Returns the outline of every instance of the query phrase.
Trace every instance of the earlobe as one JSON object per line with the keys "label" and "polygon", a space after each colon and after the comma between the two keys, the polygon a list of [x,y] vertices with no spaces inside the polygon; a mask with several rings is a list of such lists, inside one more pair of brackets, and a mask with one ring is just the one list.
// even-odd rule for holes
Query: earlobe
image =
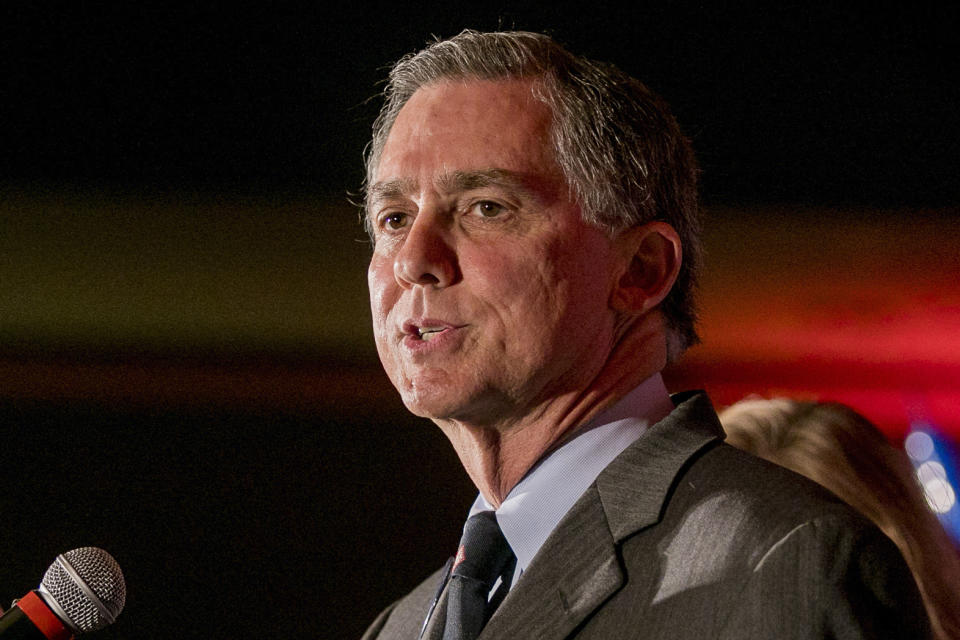
{"label": "earlobe", "polygon": [[611,294],[611,307],[617,311],[634,314],[644,314],[659,305],[671,289],[677,277],[682,260],[682,246],[676,230],[665,222],[656,221],[622,232],[618,239],[626,265]]}

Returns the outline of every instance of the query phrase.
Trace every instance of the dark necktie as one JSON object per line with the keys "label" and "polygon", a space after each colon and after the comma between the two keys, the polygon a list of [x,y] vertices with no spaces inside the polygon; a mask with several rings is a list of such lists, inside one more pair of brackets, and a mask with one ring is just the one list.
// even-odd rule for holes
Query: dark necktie
{"label": "dark necktie", "polygon": [[[447,614],[443,640],[474,640],[508,590],[515,561],[514,555],[502,533],[492,511],[485,511],[468,518],[458,554],[450,576]],[[489,599],[490,592],[498,577],[502,578],[503,583],[493,598]]]}

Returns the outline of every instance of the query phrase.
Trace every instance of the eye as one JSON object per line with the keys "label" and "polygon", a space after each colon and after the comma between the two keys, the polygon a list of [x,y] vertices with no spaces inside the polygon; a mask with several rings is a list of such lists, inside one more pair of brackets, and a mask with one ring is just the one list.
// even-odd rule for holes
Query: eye
{"label": "eye", "polygon": [[480,201],[472,205],[472,210],[481,216],[487,218],[492,218],[504,213],[505,207],[493,201]]}
{"label": "eye", "polygon": [[396,230],[406,226],[408,221],[408,215],[401,212],[394,212],[386,215],[381,218],[381,226],[389,230]]}

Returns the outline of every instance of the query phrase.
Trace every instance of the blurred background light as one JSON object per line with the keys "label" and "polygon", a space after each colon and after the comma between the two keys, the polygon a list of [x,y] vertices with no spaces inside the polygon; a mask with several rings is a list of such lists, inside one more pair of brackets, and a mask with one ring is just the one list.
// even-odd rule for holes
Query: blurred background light
{"label": "blurred background light", "polygon": [[957,481],[960,476],[955,448],[951,443],[937,432],[933,424],[922,422],[915,425],[904,441],[904,448],[913,463],[919,483],[930,507],[953,538],[960,543],[960,509],[957,505]]}

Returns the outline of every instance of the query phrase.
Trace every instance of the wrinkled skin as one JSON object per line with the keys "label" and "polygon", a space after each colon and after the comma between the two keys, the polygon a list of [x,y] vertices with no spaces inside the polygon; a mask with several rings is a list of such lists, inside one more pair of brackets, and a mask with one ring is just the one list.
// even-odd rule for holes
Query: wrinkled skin
{"label": "wrinkled skin", "polygon": [[[626,317],[616,303],[637,248],[583,221],[549,145],[550,111],[532,95],[530,81],[513,80],[448,82],[421,87],[401,110],[390,132],[369,190],[367,213],[376,242],[368,273],[375,340],[383,366],[411,412],[433,419],[449,437],[474,481],[494,504],[562,434],[663,366],[637,367],[614,356],[628,329],[646,341],[662,332],[662,322],[640,322],[637,314]],[[631,358],[662,359],[638,342],[630,345]]]}

